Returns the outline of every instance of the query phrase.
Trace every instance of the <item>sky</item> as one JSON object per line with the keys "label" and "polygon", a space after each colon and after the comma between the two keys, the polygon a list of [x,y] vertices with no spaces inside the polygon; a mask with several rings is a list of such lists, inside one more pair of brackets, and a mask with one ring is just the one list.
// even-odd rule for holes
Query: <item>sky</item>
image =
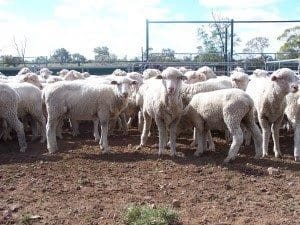
{"label": "sky", "polygon": [[[27,39],[26,57],[49,56],[58,48],[66,48],[71,54],[79,53],[90,59],[94,58],[93,48],[101,46],[107,46],[109,50],[120,58],[126,57],[130,59],[141,56],[142,48],[145,49],[145,20],[212,20],[212,12],[226,18],[237,20],[300,20],[300,0],[172,0],[42,0],[0,0],[0,55],[17,54],[13,46],[13,38],[19,45]],[[159,52],[164,48],[170,48],[178,52],[197,52],[197,47],[202,43],[197,36],[197,29],[201,24],[150,24],[149,29],[150,33],[149,38],[150,45],[154,52]],[[242,41],[235,49],[237,53],[245,47],[245,43],[254,37],[261,36],[269,38],[271,46],[265,51],[276,52],[282,43],[275,39],[287,28],[300,24],[236,24],[234,28],[235,32]]]}

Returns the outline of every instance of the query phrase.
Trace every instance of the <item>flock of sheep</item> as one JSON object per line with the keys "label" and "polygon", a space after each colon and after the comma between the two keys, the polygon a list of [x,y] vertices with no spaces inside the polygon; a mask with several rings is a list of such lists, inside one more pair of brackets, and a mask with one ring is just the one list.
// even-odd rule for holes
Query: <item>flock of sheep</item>
{"label": "flock of sheep", "polygon": [[[93,133],[95,140],[99,142],[101,150],[105,153],[109,153],[108,135],[118,126],[126,132],[130,127],[134,119],[138,117],[138,128],[141,133],[140,145],[135,148],[139,149],[146,145],[153,119],[158,129],[159,141],[158,154],[163,154],[167,146],[171,147],[171,156],[176,156],[176,137],[188,129],[194,132],[192,145],[196,145],[195,155],[198,156],[204,152],[215,148],[210,130],[224,130],[228,141],[232,140],[228,155],[224,161],[226,163],[235,159],[242,144],[249,145],[252,137],[254,144],[256,158],[268,156],[269,139],[272,133],[275,157],[282,157],[279,141],[279,130],[284,123],[294,128],[294,156],[296,161],[300,161],[300,101],[298,89],[300,82],[297,75],[291,70],[287,68],[278,69],[269,76],[268,71],[257,69],[250,75],[246,74],[241,68],[237,68],[228,76],[216,76],[211,68],[204,66],[195,71],[184,68],[169,67],[161,71],[154,69],[146,69],[142,74],[135,72],[128,73],[119,69],[108,75],[99,76],[63,69],[56,76],[47,68],[42,69],[37,73],[33,73],[27,68],[22,68],[16,76],[10,76],[0,75],[0,139],[4,140],[11,139],[11,130],[16,131],[21,153],[27,149],[24,128],[30,127],[33,141],[41,136],[41,143],[47,141],[47,148],[50,153],[58,152],[57,137],[62,139],[62,126],[67,121],[71,126],[73,136],[79,135],[79,121],[93,121]],[[99,135],[99,126],[101,131]]]}

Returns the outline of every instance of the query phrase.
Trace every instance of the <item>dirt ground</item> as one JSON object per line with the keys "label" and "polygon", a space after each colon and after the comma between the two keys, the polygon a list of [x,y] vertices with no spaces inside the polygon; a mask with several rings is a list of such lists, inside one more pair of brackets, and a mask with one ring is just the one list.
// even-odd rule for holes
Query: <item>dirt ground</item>
{"label": "dirt ground", "polygon": [[[293,141],[292,137],[281,136],[281,145],[284,155],[283,159],[276,159],[272,157],[257,160],[253,158],[254,154],[253,146],[241,147],[239,159],[228,165],[222,165],[228,151],[228,145],[219,137],[214,138],[216,145],[216,151],[205,153],[202,157],[196,158],[192,155],[196,149],[188,147],[191,139],[179,138],[177,150],[182,153],[181,156],[173,158],[168,155],[158,158],[156,145],[157,137],[149,139],[149,146],[135,152],[134,148],[139,142],[139,133],[134,129],[130,130],[128,136],[118,133],[108,138],[112,153],[108,155],[100,154],[99,145],[92,139],[91,127],[87,127],[78,138],[73,138],[68,131],[64,135],[64,140],[58,140],[60,152],[54,155],[47,155],[46,144],[30,143],[26,153],[19,153],[16,142],[1,143],[0,148],[0,224],[102,224],[120,224],[123,210],[130,204],[150,204],[154,206],[168,206],[173,207],[177,210],[184,225],[212,224],[264,224],[269,225],[278,224],[300,224],[300,163],[293,162]],[[268,172],[268,167],[279,168],[271,176]]]}

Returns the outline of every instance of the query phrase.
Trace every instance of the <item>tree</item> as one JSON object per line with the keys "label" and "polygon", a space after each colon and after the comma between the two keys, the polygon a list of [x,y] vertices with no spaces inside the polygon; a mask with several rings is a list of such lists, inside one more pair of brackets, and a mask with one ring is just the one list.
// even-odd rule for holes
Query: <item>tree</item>
{"label": "tree", "polygon": [[72,53],[72,62],[79,64],[78,65],[79,67],[81,63],[85,63],[86,61],[86,60],[85,56],[82,55],[78,53],[74,53],[73,55]]}
{"label": "tree", "polygon": [[[285,42],[280,48],[278,54],[279,52],[279,54],[278,58],[283,59],[290,59],[299,58],[300,56],[300,26],[294,26],[296,27],[289,28],[285,30],[284,30],[283,34],[278,37],[277,39]],[[283,53],[287,53],[288,54],[283,54]]]}
{"label": "tree", "polygon": [[22,59],[23,60],[21,57],[17,57],[10,55],[3,55],[5,56],[1,56],[3,63],[6,66],[13,66],[15,67],[21,64],[22,63],[23,63]]}
{"label": "tree", "polygon": [[171,61],[175,61],[175,51],[169,48],[163,48],[161,52],[161,55],[162,61],[170,62]]}
{"label": "tree", "polygon": [[117,57],[116,55],[109,52],[109,48],[106,46],[102,46],[94,48],[94,50],[93,50],[95,54],[95,61],[97,61],[101,63],[108,62],[113,62],[117,61]]}
{"label": "tree", "polygon": [[18,56],[22,59],[22,63],[25,65],[25,56],[27,45],[27,39],[28,38],[24,37],[24,41],[20,41],[18,44],[15,38],[14,36],[13,39],[13,45],[15,49],[17,52]]}
{"label": "tree", "polygon": [[60,49],[56,49],[52,56],[50,57],[50,61],[55,63],[59,63],[61,64],[66,63],[71,61],[71,57],[69,52],[64,48],[58,48]]}
{"label": "tree", "polygon": [[[198,38],[203,44],[197,47],[199,55],[195,56],[195,60],[199,61],[212,62],[223,61],[227,54],[225,51],[226,34],[226,30],[229,26],[229,23],[218,23],[221,21],[229,21],[229,18],[224,18],[219,15],[217,15],[212,11],[212,16],[215,23],[208,24],[208,31],[205,26],[201,26],[198,30],[197,34]],[[234,36],[234,45],[238,45],[240,40],[235,33]],[[229,35],[226,36],[229,38]],[[229,43],[229,40],[226,41]]]}
{"label": "tree", "polygon": [[244,53],[257,53],[261,55],[259,57],[255,57],[256,54],[247,54],[247,56],[246,58],[250,60],[254,65],[260,66],[264,65],[265,61],[271,56],[264,54],[264,50],[269,47],[269,39],[265,37],[255,37],[251,39],[246,43],[246,47],[243,50]]}
{"label": "tree", "polygon": [[34,63],[39,64],[48,64],[48,60],[47,57],[43,56],[39,56],[35,58]]}

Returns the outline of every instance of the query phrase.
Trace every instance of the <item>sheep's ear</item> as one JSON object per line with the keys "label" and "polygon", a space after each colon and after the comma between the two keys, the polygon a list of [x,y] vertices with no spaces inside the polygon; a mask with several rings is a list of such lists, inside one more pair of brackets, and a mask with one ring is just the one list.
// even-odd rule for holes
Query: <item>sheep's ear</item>
{"label": "sheep's ear", "polygon": [[113,80],[112,79],[111,84],[117,85],[115,84],[118,84],[117,81]]}
{"label": "sheep's ear", "polygon": [[162,75],[158,75],[157,74],[156,79],[162,79]]}
{"label": "sheep's ear", "polygon": [[272,77],[271,75],[271,81],[275,81],[279,78],[278,77],[277,78],[274,74]]}
{"label": "sheep's ear", "polygon": [[131,84],[136,85],[137,84],[137,80],[136,82],[135,80],[131,82]]}
{"label": "sheep's ear", "polygon": [[187,80],[187,77],[183,75],[179,77],[181,81],[182,80]]}

